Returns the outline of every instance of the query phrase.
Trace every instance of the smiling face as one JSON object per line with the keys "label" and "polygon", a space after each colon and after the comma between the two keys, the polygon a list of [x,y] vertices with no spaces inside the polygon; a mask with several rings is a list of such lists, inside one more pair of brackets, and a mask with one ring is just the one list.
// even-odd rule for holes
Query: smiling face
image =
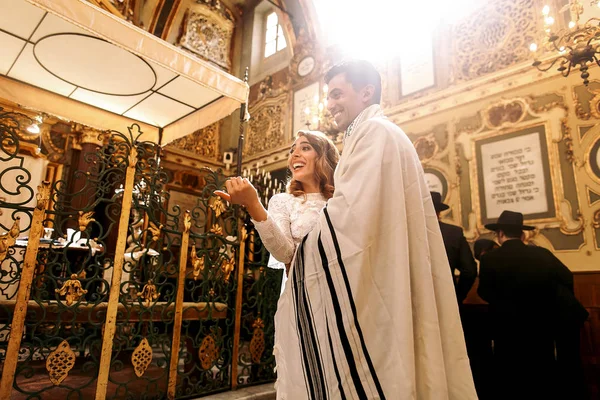
{"label": "smiling face", "polygon": [[305,136],[299,136],[291,147],[288,160],[288,167],[292,174],[294,180],[301,182],[305,185],[316,185],[315,170],[315,166],[318,156],[317,152]]}
{"label": "smiling face", "polygon": [[327,108],[332,115],[339,129],[346,130],[355,118],[366,108],[370,105],[373,97],[374,88],[372,85],[368,85],[357,91],[350,82],[347,81],[344,73],[340,73],[332,78],[328,84]]}

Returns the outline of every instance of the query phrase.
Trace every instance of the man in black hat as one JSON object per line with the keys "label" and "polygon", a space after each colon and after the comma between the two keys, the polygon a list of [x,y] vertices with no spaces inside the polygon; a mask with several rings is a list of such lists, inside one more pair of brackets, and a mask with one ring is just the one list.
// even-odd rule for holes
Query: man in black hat
{"label": "man in black hat", "polygon": [[[463,232],[462,228],[439,221],[439,224],[453,277],[455,276],[455,270],[461,272],[455,285],[456,293],[459,304],[462,304],[474,282],[477,275],[477,266]],[[443,203],[439,192],[430,192],[438,218],[439,219],[441,212],[449,208],[449,206]]]}
{"label": "man in black hat", "polygon": [[[497,392],[500,398],[577,399],[582,389],[575,362],[571,364],[574,368],[562,369],[559,379],[558,368],[564,353],[559,352],[561,348],[574,349],[572,343],[561,342],[567,327],[579,327],[588,314],[574,296],[573,276],[569,269],[547,249],[536,246],[527,246],[522,239],[524,230],[534,230],[533,226],[523,225],[523,214],[511,211],[503,211],[497,222],[484,226],[496,233],[500,248],[481,256],[478,294],[489,303],[494,343],[494,357],[496,366]],[[571,360],[578,355],[564,354]]]}

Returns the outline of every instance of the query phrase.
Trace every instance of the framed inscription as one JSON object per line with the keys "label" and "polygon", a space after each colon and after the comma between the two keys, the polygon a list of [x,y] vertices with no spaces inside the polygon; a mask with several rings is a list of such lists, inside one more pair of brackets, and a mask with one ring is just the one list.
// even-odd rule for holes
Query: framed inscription
{"label": "framed inscription", "polygon": [[446,197],[448,193],[448,183],[446,177],[439,170],[431,168],[424,168],[424,173],[426,182],[430,191],[441,193],[442,201],[445,201]]}
{"label": "framed inscription", "polygon": [[428,35],[419,39],[419,46],[412,46],[408,49],[401,50],[400,59],[400,95],[401,97],[416,93],[426,89],[432,87],[436,84],[435,75],[434,51],[433,46],[434,41],[432,36]]}
{"label": "framed inscription", "polygon": [[[319,82],[315,82],[295,92],[293,100],[293,128],[292,137],[294,137],[299,130],[306,130],[307,126],[308,118],[311,118],[319,102]],[[311,115],[307,115],[305,111],[308,107]]]}
{"label": "framed inscription", "polygon": [[553,194],[545,126],[540,125],[516,132],[494,136],[476,141],[475,146],[475,151],[477,162],[477,178],[479,190],[479,201],[481,213],[481,223],[486,224],[495,221],[504,210],[518,211],[524,214],[525,219],[530,220],[556,217]]}

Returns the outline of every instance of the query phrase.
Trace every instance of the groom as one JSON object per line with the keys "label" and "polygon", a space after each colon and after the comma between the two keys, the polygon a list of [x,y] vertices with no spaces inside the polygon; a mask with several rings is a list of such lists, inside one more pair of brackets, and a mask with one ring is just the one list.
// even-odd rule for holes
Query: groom
{"label": "groom", "polygon": [[311,233],[304,238],[296,253],[285,290],[280,299],[275,319],[276,335],[275,353],[278,374],[277,399],[298,399],[476,399],[455,297],[454,287],[435,210],[418,157],[411,142],[403,131],[385,117],[380,107],[381,81],[379,74],[369,62],[354,61],[334,66],[324,78],[329,87],[327,106],[339,128],[345,130],[343,153],[335,174],[335,192]]}

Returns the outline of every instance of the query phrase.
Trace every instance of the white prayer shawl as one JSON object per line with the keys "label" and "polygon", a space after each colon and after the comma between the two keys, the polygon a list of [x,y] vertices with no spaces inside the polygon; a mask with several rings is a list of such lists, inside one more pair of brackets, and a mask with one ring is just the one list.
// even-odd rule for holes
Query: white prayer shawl
{"label": "white prayer shawl", "polygon": [[379,105],[368,108],[358,117],[347,134],[344,150],[335,174],[335,192],[320,216],[314,229],[304,239],[297,251],[284,292],[280,298],[275,319],[275,354],[277,366],[277,398],[282,400],[309,399],[387,399],[468,400],[477,398],[467,356],[454,288],[439,226],[420,162],[411,142],[401,129],[385,118]]}

